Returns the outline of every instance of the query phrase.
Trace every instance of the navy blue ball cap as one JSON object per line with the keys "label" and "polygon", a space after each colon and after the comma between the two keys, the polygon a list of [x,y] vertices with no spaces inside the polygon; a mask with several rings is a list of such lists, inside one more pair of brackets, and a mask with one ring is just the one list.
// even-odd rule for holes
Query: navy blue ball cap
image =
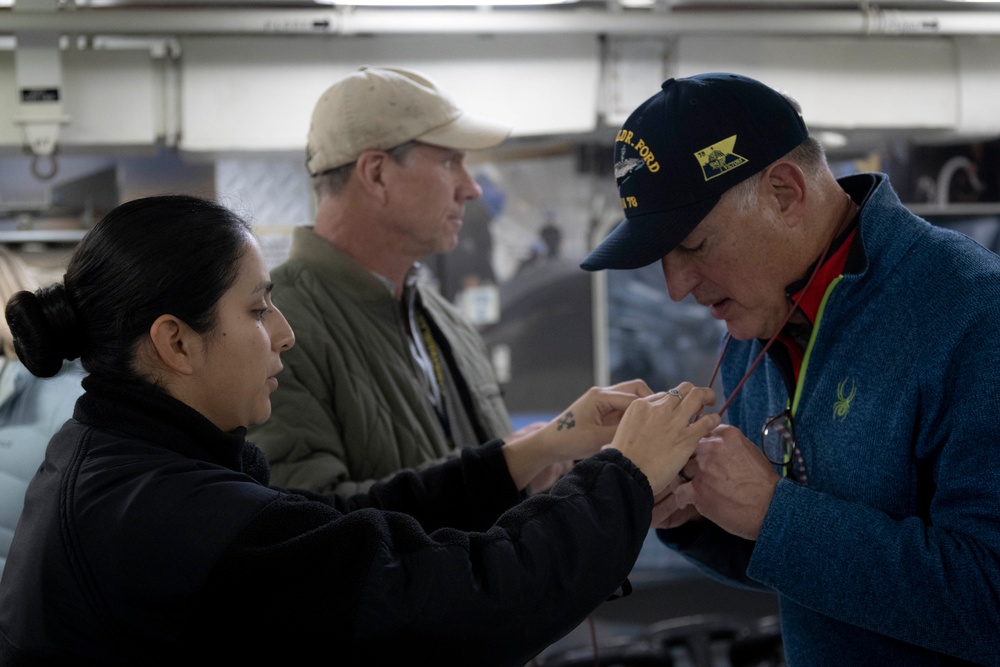
{"label": "navy blue ball cap", "polygon": [[674,249],[709,214],[724,192],[770,165],[805,141],[809,135],[801,115],[785,96],[756,80],[732,73],[707,73],[685,78],[667,79],[658,92],[633,111],[617,135],[615,145],[615,177],[626,218],[580,264],[586,270],[639,268],[657,261]]}

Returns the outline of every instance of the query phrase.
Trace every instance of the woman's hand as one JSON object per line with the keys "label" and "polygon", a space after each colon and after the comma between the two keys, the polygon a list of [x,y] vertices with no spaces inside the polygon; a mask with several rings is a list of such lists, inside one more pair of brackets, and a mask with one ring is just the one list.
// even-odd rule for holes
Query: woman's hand
{"label": "woman's hand", "polygon": [[586,392],[557,417],[542,428],[547,431],[551,446],[556,449],[560,461],[584,459],[594,454],[612,441],[619,423],[631,403],[638,398],[651,396],[653,392],[643,380],[636,379],[605,387],[593,387]]}
{"label": "woman's hand", "polygon": [[709,388],[695,387],[690,383],[682,383],[672,390],[655,394],[633,401],[628,408],[610,446],[619,450],[633,462],[649,479],[654,496],[662,494],[692,455],[700,439],[708,435],[721,421],[717,413],[698,417],[705,406],[714,404],[716,394]]}
{"label": "woman's hand", "polygon": [[511,474],[519,489],[524,489],[531,480],[551,466],[557,466],[589,457],[613,440],[617,426],[631,403],[639,398],[651,396],[653,392],[644,381],[636,379],[605,387],[592,387],[557,417],[548,423],[527,433],[519,432],[507,438],[504,451]]}

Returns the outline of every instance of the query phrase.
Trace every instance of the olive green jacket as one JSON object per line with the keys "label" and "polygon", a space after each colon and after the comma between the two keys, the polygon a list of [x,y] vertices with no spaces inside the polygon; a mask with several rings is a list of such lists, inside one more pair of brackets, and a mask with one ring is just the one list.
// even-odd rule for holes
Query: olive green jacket
{"label": "olive green jacket", "polygon": [[[261,447],[271,461],[271,484],[345,495],[366,491],[371,484],[402,469],[417,468],[455,453],[427,397],[406,341],[400,307],[383,282],[336,247],[316,235],[310,227],[295,228],[289,260],[273,271],[273,302],[288,320],[296,334],[295,346],[281,355],[285,368],[279,375],[279,388],[272,395],[272,416],[266,424],[252,429],[247,437]],[[429,286],[418,285],[418,297],[426,311],[479,438],[480,443],[510,434],[512,426],[482,338],[445,299]]]}

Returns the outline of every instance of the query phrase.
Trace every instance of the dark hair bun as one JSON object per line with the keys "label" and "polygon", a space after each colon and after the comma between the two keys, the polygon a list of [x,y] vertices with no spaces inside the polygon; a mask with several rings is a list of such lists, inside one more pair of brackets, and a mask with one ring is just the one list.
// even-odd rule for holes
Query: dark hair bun
{"label": "dark hair bun", "polygon": [[15,352],[30,372],[39,377],[53,377],[61,368],[64,360],[73,360],[80,356],[82,348],[81,332],[75,312],[63,284],[56,284],[33,293],[26,291],[18,292],[9,300],[6,309],[6,316],[14,341]]}

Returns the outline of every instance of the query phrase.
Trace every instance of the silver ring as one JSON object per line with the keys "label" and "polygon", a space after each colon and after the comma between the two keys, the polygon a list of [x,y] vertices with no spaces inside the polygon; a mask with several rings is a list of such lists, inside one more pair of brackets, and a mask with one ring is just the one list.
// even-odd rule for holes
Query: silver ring
{"label": "silver ring", "polygon": [[685,473],[684,469],[683,468],[679,470],[678,475],[684,482],[690,482],[694,479]]}
{"label": "silver ring", "polygon": [[683,396],[681,394],[676,388],[673,388],[666,391],[666,394],[672,396],[678,397],[679,399],[683,400]]}

